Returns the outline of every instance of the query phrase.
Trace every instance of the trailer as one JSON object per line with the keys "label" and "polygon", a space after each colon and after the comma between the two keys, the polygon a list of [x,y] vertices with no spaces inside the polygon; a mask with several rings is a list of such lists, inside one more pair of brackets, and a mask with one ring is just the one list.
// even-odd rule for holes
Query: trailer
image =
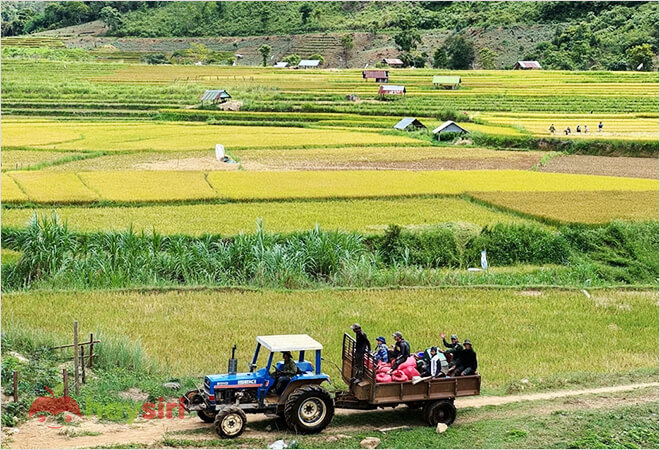
{"label": "trailer", "polygon": [[430,426],[436,426],[439,422],[450,426],[456,418],[455,397],[480,395],[481,378],[479,374],[456,377],[434,378],[417,382],[410,381],[400,382],[376,383],[375,365],[369,363],[369,354],[365,355],[363,378],[357,383],[351,383],[354,372],[355,339],[348,334],[344,334],[342,350],[342,361],[341,374],[343,379],[349,386],[349,390],[337,392],[335,396],[335,408],[367,410],[389,407],[394,407],[403,404],[413,409],[421,410],[424,420]]}

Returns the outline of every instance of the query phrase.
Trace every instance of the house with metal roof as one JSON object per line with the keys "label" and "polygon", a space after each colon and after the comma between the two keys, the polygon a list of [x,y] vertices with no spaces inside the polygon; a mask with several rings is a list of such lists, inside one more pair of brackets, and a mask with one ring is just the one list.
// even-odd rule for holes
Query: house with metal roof
{"label": "house with metal roof", "polygon": [[458,76],[443,76],[435,75],[432,81],[435,88],[441,88],[450,90],[457,89],[460,85],[462,79]]}
{"label": "house with metal roof", "polygon": [[441,133],[469,133],[469,131],[462,127],[455,122],[450,120],[445,122],[433,130],[432,132],[435,136]]}
{"label": "house with metal roof", "polygon": [[378,93],[380,96],[391,95],[405,95],[406,91],[405,86],[401,85],[380,85]]}
{"label": "house with metal roof", "polygon": [[541,70],[542,68],[539,62],[537,61],[517,61],[513,68],[515,70]]}
{"label": "house with metal roof", "polygon": [[276,62],[273,67],[276,68],[284,68],[288,67],[289,63],[285,61],[279,61],[281,62]]}
{"label": "house with metal roof", "polygon": [[320,66],[321,62],[320,60],[301,60],[298,65],[298,68],[306,69],[307,68],[317,68]]}
{"label": "house with metal roof", "polygon": [[202,104],[207,101],[213,103],[213,104],[222,103],[226,102],[228,99],[232,98],[230,94],[225,90],[206,90],[204,94],[201,96],[201,100]]}
{"label": "house with metal roof", "polygon": [[406,117],[399,121],[393,128],[398,130],[405,131],[412,131],[416,129],[426,129],[426,126],[421,123],[418,119],[411,117]]}
{"label": "house with metal roof", "polygon": [[400,59],[396,58],[384,58],[381,62],[388,65],[391,67],[403,67],[403,63]]}
{"label": "house with metal roof", "polygon": [[369,80],[373,79],[377,82],[382,82],[387,83],[389,80],[389,71],[385,70],[364,70],[362,73],[363,79]]}

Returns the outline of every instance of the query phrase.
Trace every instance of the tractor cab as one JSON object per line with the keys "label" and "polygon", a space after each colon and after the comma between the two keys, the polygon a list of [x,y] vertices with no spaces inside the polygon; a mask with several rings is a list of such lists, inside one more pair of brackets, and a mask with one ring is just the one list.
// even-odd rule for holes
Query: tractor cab
{"label": "tractor cab", "polygon": [[[330,381],[328,375],[321,372],[321,344],[307,335],[275,335],[273,336],[258,336],[254,355],[249,365],[249,372],[237,372],[237,361],[234,357],[235,346],[229,361],[227,374],[209,375],[205,377],[203,389],[188,392],[181,400],[188,411],[196,411],[201,419],[207,422],[215,422],[218,433],[224,437],[234,437],[239,434],[238,430],[222,428],[229,423],[245,423],[244,413],[265,413],[275,414],[284,418],[289,428],[302,432],[317,432],[326,426],[334,412],[334,405],[327,391],[320,386],[325,381]],[[279,359],[282,352],[289,352],[294,360],[297,370],[296,374],[281,381],[278,393],[276,389],[277,374],[275,369],[282,369],[284,362]],[[266,365],[260,368],[258,362],[266,357]]]}

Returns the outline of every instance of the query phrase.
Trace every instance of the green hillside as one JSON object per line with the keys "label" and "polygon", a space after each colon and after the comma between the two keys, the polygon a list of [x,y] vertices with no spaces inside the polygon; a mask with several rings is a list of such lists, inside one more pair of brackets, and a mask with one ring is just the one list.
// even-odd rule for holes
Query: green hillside
{"label": "green hillside", "polygon": [[[151,38],[186,37],[219,37],[282,36],[315,33],[333,33],[337,54],[341,51],[340,37],[354,33],[389,34],[410,65],[428,64],[443,67],[444,51],[451,57],[451,48],[446,42],[447,37],[465,36],[472,46],[477,60],[477,67],[488,68],[488,61],[495,61],[493,68],[502,68],[502,53],[512,54],[519,59],[538,59],[545,68],[569,70],[652,70],[657,63],[658,43],[658,2],[450,2],[266,2],[219,2],[53,2],[38,8],[31,2],[2,2],[2,37],[13,36],[78,25],[101,19],[108,27],[102,29],[106,36]],[[436,46],[428,46],[429,36],[443,36]],[[355,42],[351,48],[358,52],[369,50],[360,42]],[[470,68],[471,64],[455,67],[449,64],[449,68]],[[444,49],[436,55],[435,50],[444,45]],[[462,47],[457,53],[466,53]]]}

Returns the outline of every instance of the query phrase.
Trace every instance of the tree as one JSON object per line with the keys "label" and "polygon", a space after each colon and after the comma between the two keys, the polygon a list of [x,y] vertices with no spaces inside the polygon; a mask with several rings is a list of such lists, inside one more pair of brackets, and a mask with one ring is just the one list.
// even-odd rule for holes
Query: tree
{"label": "tree", "polygon": [[341,39],[341,43],[343,51],[344,57],[345,66],[348,67],[348,59],[349,53],[354,47],[353,35],[348,34],[344,35]]}
{"label": "tree", "polygon": [[425,67],[427,61],[428,55],[429,54],[423,53],[422,54],[418,54],[413,56],[413,66],[416,68],[421,68]]}
{"label": "tree", "polygon": [[320,61],[320,65],[323,65],[325,60],[323,56],[321,54],[317,53],[310,55],[309,58],[311,60],[318,60]]}
{"label": "tree", "polygon": [[264,44],[258,49],[260,53],[261,53],[263,66],[266,67],[267,65],[267,60],[270,55],[272,48],[270,45]]}
{"label": "tree", "polygon": [[439,69],[448,68],[448,60],[447,53],[445,49],[441,47],[436,49],[433,55],[433,62],[432,64],[433,68]]}
{"label": "tree", "polygon": [[479,61],[480,65],[483,69],[490,70],[495,69],[495,60],[498,56],[496,52],[492,50],[487,47],[483,47],[478,51],[479,57]]}
{"label": "tree", "polygon": [[475,50],[473,41],[464,35],[460,34],[449,37],[445,43],[446,50],[449,60],[449,68],[456,70],[461,70],[470,69],[475,59]]}
{"label": "tree", "polygon": [[291,65],[298,65],[301,59],[300,55],[294,54],[290,54],[292,55],[288,55],[283,58],[282,59],[283,62],[288,62],[290,66]]}
{"label": "tree", "polygon": [[[627,59],[631,69],[635,70],[652,71],[654,66],[653,63],[654,52],[649,44],[642,44],[630,48],[626,53]],[[641,68],[637,68],[641,65]]]}
{"label": "tree", "polygon": [[110,6],[106,6],[101,9],[99,16],[101,20],[113,31],[116,31],[122,24],[122,20],[121,13],[117,9]]}
{"label": "tree", "polygon": [[307,24],[311,13],[312,12],[312,8],[310,4],[306,3],[304,3],[301,7],[300,5],[299,11],[301,14],[301,19],[303,24]]}
{"label": "tree", "polygon": [[406,30],[401,30],[396,34],[394,36],[394,41],[399,50],[403,51],[408,53],[416,49],[419,43],[421,43],[421,37],[420,33],[416,30],[412,29]]}

